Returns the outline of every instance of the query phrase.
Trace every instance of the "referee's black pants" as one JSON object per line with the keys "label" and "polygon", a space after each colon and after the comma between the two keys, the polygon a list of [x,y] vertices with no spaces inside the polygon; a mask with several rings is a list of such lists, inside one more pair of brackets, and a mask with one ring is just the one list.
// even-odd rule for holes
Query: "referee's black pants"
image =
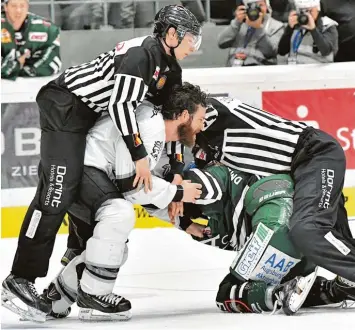
{"label": "referee's black pants", "polygon": [[63,77],[61,76],[40,89],[36,99],[40,113],[41,139],[39,182],[35,196],[25,216],[20,232],[17,249],[12,268],[12,274],[25,278],[32,281],[37,277],[45,277],[48,270],[49,260],[52,253],[57,232],[69,207],[76,198],[78,189],[82,176],[87,133],[96,121],[98,114],[91,110],[77,97],[67,90],[63,84]]}
{"label": "referee's black pants", "polygon": [[335,139],[322,131],[311,128],[307,128],[300,137],[292,165],[291,172],[295,183],[294,206],[293,214],[290,219],[290,235],[294,244],[311,262],[351,281],[355,281],[355,240],[352,236],[349,226],[346,210],[344,206],[344,197],[342,193],[346,164],[344,151]]}

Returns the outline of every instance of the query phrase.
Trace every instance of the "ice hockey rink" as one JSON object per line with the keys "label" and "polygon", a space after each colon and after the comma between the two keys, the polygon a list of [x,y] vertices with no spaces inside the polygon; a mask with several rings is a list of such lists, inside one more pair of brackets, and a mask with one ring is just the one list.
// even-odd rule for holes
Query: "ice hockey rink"
{"label": "ice hockey rink", "polygon": [[[289,317],[282,314],[273,315],[247,314],[226,314],[219,311],[214,302],[215,294],[219,283],[227,272],[235,254],[234,252],[219,250],[194,241],[186,234],[176,229],[168,228],[157,228],[153,229],[134,229],[130,237],[128,261],[120,271],[114,292],[124,296],[131,301],[133,315],[131,321],[121,322],[82,322],[77,319],[78,308],[74,307],[70,316],[65,319],[48,321],[42,324],[19,320],[18,316],[1,307],[1,328],[6,329],[100,329],[193,329],[226,329],[245,330],[278,329],[297,330],[309,328],[316,329],[339,329],[346,330],[355,329],[355,307],[346,309],[332,308],[316,308],[302,310],[297,316]],[[37,280],[36,285],[38,289],[42,290],[60,269],[60,258],[66,247],[66,235],[58,235],[47,278]],[[16,247],[17,239],[1,239],[1,281],[5,278],[9,272]],[[355,222],[351,221],[353,233],[355,229]]]}

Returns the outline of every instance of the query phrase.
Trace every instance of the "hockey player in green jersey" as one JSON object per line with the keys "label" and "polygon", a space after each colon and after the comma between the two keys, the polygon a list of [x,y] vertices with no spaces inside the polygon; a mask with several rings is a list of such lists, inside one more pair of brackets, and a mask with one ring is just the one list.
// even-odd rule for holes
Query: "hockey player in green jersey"
{"label": "hockey player in green jersey", "polygon": [[5,11],[1,13],[1,78],[14,80],[19,76],[29,77],[50,76],[59,72],[62,64],[60,57],[60,42],[59,38],[60,32],[58,27],[41,17],[28,12],[29,5],[28,0],[5,0],[4,9]]}
{"label": "hockey player in green jersey", "polygon": [[[224,312],[265,312],[281,306],[286,314],[294,314],[302,306],[314,306],[340,302],[344,300],[355,299],[342,291],[343,282],[338,277],[332,281],[316,276],[315,265],[308,262],[295,247],[288,236],[289,228],[289,221],[293,208],[294,183],[289,175],[281,174],[261,178],[255,175],[228,168],[224,165],[216,163],[201,169],[194,168],[185,172],[184,179],[202,184],[202,196],[195,204],[184,204],[184,217],[180,217],[180,228],[193,235],[196,240],[222,249],[239,251],[230,268],[229,273],[220,284],[216,299],[217,306]],[[208,219],[207,227],[195,223],[190,219],[202,217]]]}

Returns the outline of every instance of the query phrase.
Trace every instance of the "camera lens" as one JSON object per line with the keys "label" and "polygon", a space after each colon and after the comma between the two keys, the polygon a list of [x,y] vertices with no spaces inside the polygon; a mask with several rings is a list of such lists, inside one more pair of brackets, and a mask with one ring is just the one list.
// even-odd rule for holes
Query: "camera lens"
{"label": "camera lens", "polygon": [[248,7],[246,12],[248,17],[250,20],[251,21],[256,21],[259,17],[259,15],[261,11],[258,5],[254,4],[252,4],[252,5]]}
{"label": "camera lens", "polygon": [[300,25],[307,25],[309,20],[307,15],[306,14],[306,13],[301,12],[298,16],[298,21]]}

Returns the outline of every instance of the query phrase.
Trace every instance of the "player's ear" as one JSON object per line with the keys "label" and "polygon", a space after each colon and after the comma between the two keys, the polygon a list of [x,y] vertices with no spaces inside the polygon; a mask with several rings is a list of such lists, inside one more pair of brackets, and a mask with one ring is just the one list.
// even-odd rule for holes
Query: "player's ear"
{"label": "player's ear", "polygon": [[185,109],[181,114],[181,117],[180,115],[182,122],[182,123],[186,123],[190,118],[190,114],[189,114],[188,110]]}
{"label": "player's ear", "polygon": [[170,27],[167,32],[166,34],[166,38],[168,41],[172,41],[172,42],[177,40],[177,36],[176,29],[172,27]]}

